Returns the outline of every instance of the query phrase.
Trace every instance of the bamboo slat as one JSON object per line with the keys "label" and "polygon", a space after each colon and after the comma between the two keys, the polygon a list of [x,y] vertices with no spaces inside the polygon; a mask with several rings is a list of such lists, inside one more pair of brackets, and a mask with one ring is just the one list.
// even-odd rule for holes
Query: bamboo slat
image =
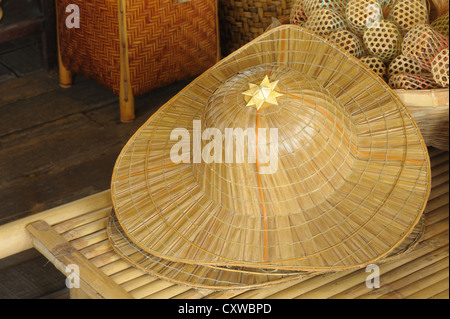
{"label": "bamboo slat", "polygon": [[[411,283],[411,280],[416,280],[416,278],[422,278],[427,276],[427,274],[434,273],[443,269],[448,268],[449,261],[447,257],[428,266],[416,271],[412,277],[409,273],[407,276],[402,275],[402,268],[398,268],[395,272],[393,270],[390,279],[394,282],[383,284],[381,288],[367,294],[367,288],[360,289],[361,292],[364,292],[360,295],[353,292],[351,293],[359,298],[370,299],[374,299],[379,298],[386,294],[391,293],[400,289],[406,286]],[[350,296],[348,294],[344,295],[334,296],[335,298],[338,297],[346,298]],[[385,279],[383,275],[383,281]],[[398,278],[396,277],[398,274]]]}
{"label": "bamboo slat", "polygon": [[[65,272],[68,265],[78,265],[80,273],[80,279],[84,287],[89,287],[90,289],[82,289],[92,298],[98,297],[109,298],[130,298],[131,296],[112,281],[102,272],[91,263],[88,260],[49,225],[43,221],[37,221],[25,227],[30,233],[32,237],[34,247],[37,249],[53,263],[58,270]],[[87,292],[91,290],[96,292],[93,294]]]}
{"label": "bamboo slat", "polygon": [[[402,298],[408,298],[413,299],[417,298],[421,299],[424,298],[428,298],[433,295],[442,291],[448,289],[449,268],[447,268],[437,272],[431,276],[426,277],[418,280],[403,288],[391,293],[389,293],[383,296],[382,299],[389,299],[393,297]],[[428,289],[441,281],[447,281],[447,288],[443,287],[441,289],[430,294]]]}
{"label": "bamboo slat", "polygon": [[[71,240],[76,243],[81,250],[80,254],[87,253],[89,262],[96,265],[109,278],[107,282],[113,282],[135,298],[172,298],[176,299],[225,298],[251,299],[270,298],[346,298],[428,298],[443,299],[448,298],[448,262],[449,224],[448,215],[449,195],[448,191],[430,201],[425,214],[425,233],[420,242],[414,249],[403,255],[380,265],[381,272],[380,289],[366,289],[365,282],[367,274],[364,269],[317,276],[312,278],[288,282],[272,286],[256,289],[214,292],[213,290],[196,289],[170,283],[152,276],[124,261],[114,251],[109,240],[85,240],[81,237]],[[62,233],[71,234],[70,230],[93,223],[93,233],[85,232],[85,238],[102,238],[105,230],[96,230],[98,225],[104,225],[104,218],[109,216],[111,207],[92,211],[92,205],[84,205],[81,202],[80,207],[87,207],[85,214],[81,212],[73,218],[61,221],[53,226]],[[448,153],[431,149],[431,162],[436,164],[432,168],[441,170],[433,182],[434,188],[446,184],[444,174],[448,175]],[[84,298],[88,296],[75,291],[70,293],[73,298]]]}
{"label": "bamboo slat", "polygon": [[52,209],[0,226],[0,259],[2,259],[33,247],[31,240],[25,226],[35,221],[44,220],[50,225],[54,225],[63,221],[84,215],[91,212],[101,211],[107,207],[110,209],[112,204],[110,190],[105,191],[56,208]]}
{"label": "bamboo slat", "polygon": [[447,299],[448,301],[449,297],[449,291],[448,289],[431,297],[430,299]]}

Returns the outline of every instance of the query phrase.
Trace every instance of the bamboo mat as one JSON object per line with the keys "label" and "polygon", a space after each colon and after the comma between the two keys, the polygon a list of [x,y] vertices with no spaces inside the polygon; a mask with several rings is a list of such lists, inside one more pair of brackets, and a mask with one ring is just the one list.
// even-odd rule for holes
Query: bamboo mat
{"label": "bamboo mat", "polygon": [[411,251],[402,256],[380,265],[380,289],[368,289],[365,283],[368,273],[363,269],[334,273],[285,283],[259,289],[215,292],[210,290],[200,290],[185,286],[174,284],[148,275],[120,258],[113,250],[107,237],[106,226],[112,207],[108,206],[88,214],[53,225],[53,228],[69,242],[91,262],[112,280],[135,298],[183,299],[194,298],[233,298],[242,299],[255,298],[282,299],[299,298],[316,298],[320,299],[329,298],[349,299],[358,298],[368,299],[373,298],[393,298],[397,299],[410,298],[449,298],[449,176],[449,153],[431,148],[430,153],[432,168],[432,190],[429,202],[425,211],[425,233],[419,244]]}

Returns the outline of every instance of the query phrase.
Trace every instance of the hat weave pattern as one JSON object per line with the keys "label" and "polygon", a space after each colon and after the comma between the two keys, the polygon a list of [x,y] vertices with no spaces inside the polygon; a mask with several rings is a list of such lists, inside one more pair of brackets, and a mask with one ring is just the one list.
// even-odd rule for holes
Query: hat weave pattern
{"label": "hat weave pattern", "polygon": [[[392,91],[360,62],[307,30],[290,25],[271,30],[223,60],[198,78],[156,112],[138,131],[127,144],[117,160],[111,185],[115,214],[124,234],[130,242],[143,252],[170,262],[209,267],[245,267],[249,269],[271,269],[281,273],[288,271],[303,272],[334,271],[359,267],[387,257],[409,237],[419,223],[430,189],[430,166],[426,147],[414,121]],[[218,132],[231,128],[257,132],[261,129],[277,129],[278,169],[270,174],[262,174],[262,154],[276,143],[257,134],[256,141],[246,140],[243,144],[245,163],[223,161],[225,154],[221,154],[221,162],[193,161],[194,151],[186,162],[174,163],[170,156],[172,147],[180,141],[171,139],[173,129],[182,128],[194,136],[196,127],[193,121],[200,121],[202,130],[214,127]],[[200,148],[208,154],[210,140],[201,140]],[[239,143],[235,138],[228,146],[236,153]],[[194,137],[186,145],[194,149]],[[223,139],[217,144],[228,150]]]}

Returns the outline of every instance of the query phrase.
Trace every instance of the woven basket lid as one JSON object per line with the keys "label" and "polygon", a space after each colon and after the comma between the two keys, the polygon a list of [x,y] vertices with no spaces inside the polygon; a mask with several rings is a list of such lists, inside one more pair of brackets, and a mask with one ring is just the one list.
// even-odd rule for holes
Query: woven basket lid
{"label": "woven basket lid", "polygon": [[[357,60],[307,30],[291,25],[284,25],[266,33],[226,58],[199,77],[163,106],[140,128],[123,149],[115,166],[112,181],[112,197],[117,218],[128,239],[142,251],[169,261],[210,266],[242,267],[300,271],[334,271],[363,266],[388,256],[409,236],[420,219],[430,191],[430,165],[427,150],[417,126],[404,106],[384,82]],[[199,128],[193,123],[201,123],[201,129],[214,128],[219,132],[226,132],[227,128],[259,132],[257,128],[278,129],[278,138],[273,140],[259,135],[256,140],[244,139],[244,163],[226,162],[226,151],[218,157],[224,163],[198,161],[196,148],[211,155],[211,139],[193,146]],[[181,141],[171,138],[174,132],[188,131],[192,139],[183,145],[193,150],[179,165],[171,161],[171,149]],[[272,147],[278,146],[277,170],[264,174],[263,153]],[[223,148],[236,150],[240,144],[237,138]],[[226,142],[218,138],[217,149]]]}

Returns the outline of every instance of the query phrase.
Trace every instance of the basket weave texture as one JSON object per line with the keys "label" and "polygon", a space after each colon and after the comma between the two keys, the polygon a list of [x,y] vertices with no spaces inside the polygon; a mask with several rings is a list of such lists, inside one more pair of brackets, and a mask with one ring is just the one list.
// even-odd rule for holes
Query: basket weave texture
{"label": "basket weave texture", "polygon": [[[214,64],[217,60],[218,51],[217,20],[217,8],[214,1],[204,0],[193,0],[183,3],[161,0],[123,0],[126,4],[126,31],[126,38],[128,43],[130,79],[134,95],[140,95],[158,87],[199,74]],[[102,1],[58,0],[59,17],[67,16],[65,9],[70,4],[77,4],[80,10],[80,28],[66,28],[65,19],[60,19],[58,28],[61,54],[63,63],[66,68],[95,80],[116,94],[120,94],[120,53],[119,1]]]}
{"label": "basket weave texture", "polygon": [[219,10],[220,30],[221,46],[223,57],[238,49],[252,40],[264,33],[267,28],[272,24],[272,18],[280,19],[289,17],[291,13],[291,4],[294,0],[219,0]]}

